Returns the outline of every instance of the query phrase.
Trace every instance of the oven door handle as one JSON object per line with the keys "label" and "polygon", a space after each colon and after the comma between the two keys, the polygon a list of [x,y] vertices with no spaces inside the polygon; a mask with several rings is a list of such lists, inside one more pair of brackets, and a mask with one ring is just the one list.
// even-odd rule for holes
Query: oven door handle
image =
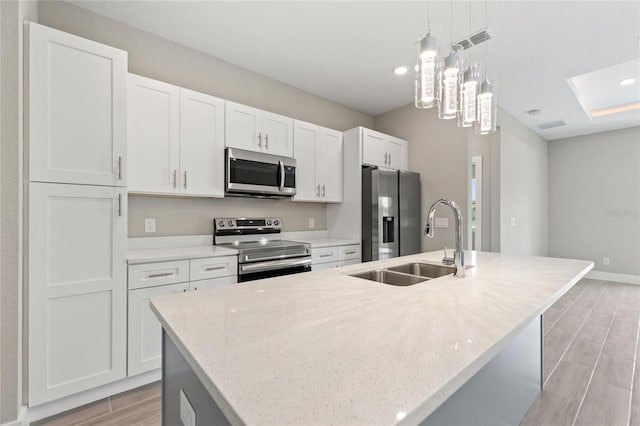
{"label": "oven door handle", "polygon": [[279,260],[293,258],[298,258],[304,256],[308,256],[310,253],[308,249],[303,252],[299,251],[291,254],[285,254],[273,256],[274,255],[259,257],[251,257],[248,255],[241,255],[241,262],[255,262],[260,261]]}
{"label": "oven door handle", "polygon": [[293,267],[311,265],[312,260],[309,258],[298,260],[280,260],[256,263],[252,264],[240,265],[239,270],[240,274],[259,272],[282,269]]}
{"label": "oven door handle", "polygon": [[285,176],[284,163],[281,159],[278,163],[278,165],[280,173],[280,181],[279,190],[282,191],[284,190],[285,182]]}

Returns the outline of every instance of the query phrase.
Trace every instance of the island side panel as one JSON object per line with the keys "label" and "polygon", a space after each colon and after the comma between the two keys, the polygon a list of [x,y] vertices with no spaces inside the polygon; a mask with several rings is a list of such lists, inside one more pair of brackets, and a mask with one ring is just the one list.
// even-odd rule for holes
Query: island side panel
{"label": "island side panel", "polygon": [[162,387],[162,424],[166,426],[183,424],[180,415],[180,390],[184,392],[195,413],[196,419],[195,426],[209,426],[213,425],[220,426],[230,425],[230,423],[186,361],[163,329],[162,336],[162,372],[163,376]]}
{"label": "island side panel", "polygon": [[420,424],[424,426],[497,425],[516,425],[520,423],[542,389],[542,317],[537,317],[500,352],[428,417]]}

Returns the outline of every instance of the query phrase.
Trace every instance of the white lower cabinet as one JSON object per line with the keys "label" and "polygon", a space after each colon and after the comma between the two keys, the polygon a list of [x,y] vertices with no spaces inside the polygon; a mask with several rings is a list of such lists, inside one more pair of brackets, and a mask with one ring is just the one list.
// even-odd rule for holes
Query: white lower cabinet
{"label": "white lower cabinet", "polygon": [[129,265],[128,336],[128,376],[132,376],[161,367],[161,326],[155,315],[151,310],[149,302],[151,298],[163,295],[202,290],[215,287],[237,283],[237,256],[226,256],[222,257]]}
{"label": "white lower cabinet", "polygon": [[28,282],[28,398],[30,407],[80,392],[124,378],[126,374],[126,320],[127,316],[126,251],[127,214],[126,209],[126,190],[122,188],[98,186],[42,183],[29,183]]}

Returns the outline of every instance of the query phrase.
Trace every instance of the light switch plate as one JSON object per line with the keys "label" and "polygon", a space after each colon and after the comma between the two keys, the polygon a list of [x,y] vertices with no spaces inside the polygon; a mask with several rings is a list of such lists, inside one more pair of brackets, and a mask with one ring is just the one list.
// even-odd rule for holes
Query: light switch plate
{"label": "light switch plate", "polygon": [[145,233],[152,233],[156,232],[156,219],[154,218],[145,218]]}
{"label": "light switch plate", "polygon": [[182,389],[180,391],[180,408],[179,406],[180,414],[180,419],[184,426],[196,426],[196,416],[195,412],[186,395]]}
{"label": "light switch plate", "polygon": [[511,227],[515,227],[517,223],[516,218],[511,218],[510,221],[510,225]]}
{"label": "light switch plate", "polygon": [[449,226],[448,218],[444,217],[446,218],[435,218],[435,228],[448,228]]}

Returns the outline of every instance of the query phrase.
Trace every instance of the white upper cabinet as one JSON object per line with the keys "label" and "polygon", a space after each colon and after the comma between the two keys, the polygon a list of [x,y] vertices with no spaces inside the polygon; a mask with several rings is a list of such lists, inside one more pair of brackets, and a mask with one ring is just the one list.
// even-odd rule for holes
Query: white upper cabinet
{"label": "white upper cabinet", "polygon": [[368,129],[362,129],[362,160],[363,164],[373,165],[384,168],[402,170],[407,170],[408,166],[408,142],[404,140],[375,131]]}
{"label": "white upper cabinet", "polygon": [[185,89],[180,89],[180,191],[186,194],[224,197],[224,103],[222,99]]}
{"label": "white upper cabinet", "polygon": [[129,74],[128,104],[129,178],[128,188],[131,192],[220,197],[224,197],[224,100],[141,76]]}
{"label": "white upper cabinet", "polygon": [[225,146],[230,147],[289,157],[293,157],[293,119],[236,103],[226,101],[225,138]]}
{"label": "white upper cabinet", "polygon": [[162,82],[139,76],[130,74],[128,88],[128,132],[129,176],[128,187],[130,191],[134,191],[158,193],[171,193],[178,192],[179,154],[180,147],[179,143],[180,97],[178,87]]}
{"label": "white upper cabinet", "polygon": [[72,35],[31,22],[29,26],[28,90],[28,140],[29,180],[36,182],[71,183],[112,186],[126,186],[126,98],[127,52]]}
{"label": "white upper cabinet", "polygon": [[99,186],[40,183],[31,183],[29,187],[28,288],[28,379],[29,405],[34,406],[118,380],[126,376],[127,302],[126,266],[127,196],[125,188]]}
{"label": "white upper cabinet", "polygon": [[342,202],[342,133],[337,131],[301,121],[295,120],[294,125],[294,138],[296,165],[296,192],[295,201]]}

